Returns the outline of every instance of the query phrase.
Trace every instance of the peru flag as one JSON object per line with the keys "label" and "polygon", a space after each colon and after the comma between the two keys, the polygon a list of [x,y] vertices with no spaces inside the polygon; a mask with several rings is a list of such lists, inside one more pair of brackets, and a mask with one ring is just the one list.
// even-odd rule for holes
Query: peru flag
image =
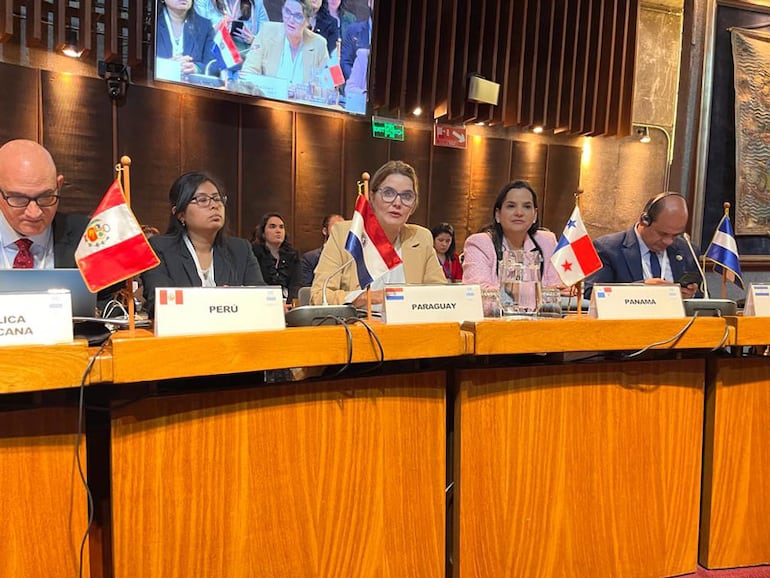
{"label": "peru flag", "polygon": [[601,269],[603,265],[583,224],[578,206],[576,206],[560,238],[551,258],[551,262],[556,269],[563,283],[568,286],[574,285],[593,273]]}
{"label": "peru flag", "polygon": [[136,219],[128,206],[122,192],[119,179],[116,179],[109,188],[93,215],[75,253],[75,260],[83,278],[90,291],[95,293],[102,289],[152,268],[158,265],[160,261],[148,243]]}

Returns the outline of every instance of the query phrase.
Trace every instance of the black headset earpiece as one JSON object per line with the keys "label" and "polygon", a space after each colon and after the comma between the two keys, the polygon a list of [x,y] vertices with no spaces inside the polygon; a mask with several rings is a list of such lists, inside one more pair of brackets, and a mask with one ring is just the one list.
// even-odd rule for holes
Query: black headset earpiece
{"label": "black headset earpiece", "polygon": [[663,199],[670,196],[682,196],[681,194],[674,192],[662,192],[647,201],[639,220],[644,226],[649,226],[655,221],[654,216],[650,214],[654,207]]}

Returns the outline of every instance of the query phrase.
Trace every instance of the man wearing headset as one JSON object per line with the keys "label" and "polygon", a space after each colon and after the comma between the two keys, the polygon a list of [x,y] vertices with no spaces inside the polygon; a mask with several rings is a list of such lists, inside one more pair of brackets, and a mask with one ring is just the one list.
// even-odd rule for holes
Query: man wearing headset
{"label": "man wearing headset", "polygon": [[700,278],[697,266],[682,234],[685,232],[688,220],[688,210],[685,198],[678,193],[664,192],[648,200],[636,224],[628,230],[603,236],[595,240],[594,244],[604,267],[586,280],[586,294],[589,298],[594,284],[642,282],[652,284],[665,284],[680,283],[682,298],[693,298],[698,291]]}

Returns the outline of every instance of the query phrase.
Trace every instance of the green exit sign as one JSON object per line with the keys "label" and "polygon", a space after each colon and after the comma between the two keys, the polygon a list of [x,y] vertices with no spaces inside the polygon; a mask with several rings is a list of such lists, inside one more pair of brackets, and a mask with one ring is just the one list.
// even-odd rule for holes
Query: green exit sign
{"label": "green exit sign", "polygon": [[377,117],[372,117],[372,133],[373,137],[398,141],[404,141],[404,124],[402,121]]}

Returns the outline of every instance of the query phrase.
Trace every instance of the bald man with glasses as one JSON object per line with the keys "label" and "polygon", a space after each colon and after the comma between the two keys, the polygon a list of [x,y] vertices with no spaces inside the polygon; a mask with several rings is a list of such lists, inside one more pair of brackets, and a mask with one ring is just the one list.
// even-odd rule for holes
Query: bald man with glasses
{"label": "bald man with glasses", "polygon": [[63,177],[57,173],[55,164],[50,154],[45,148],[34,141],[20,139],[9,141],[0,148],[0,261],[0,269],[21,268],[34,268],[43,269],[76,267],[74,253],[88,222],[88,218],[80,215],[57,214]]}

